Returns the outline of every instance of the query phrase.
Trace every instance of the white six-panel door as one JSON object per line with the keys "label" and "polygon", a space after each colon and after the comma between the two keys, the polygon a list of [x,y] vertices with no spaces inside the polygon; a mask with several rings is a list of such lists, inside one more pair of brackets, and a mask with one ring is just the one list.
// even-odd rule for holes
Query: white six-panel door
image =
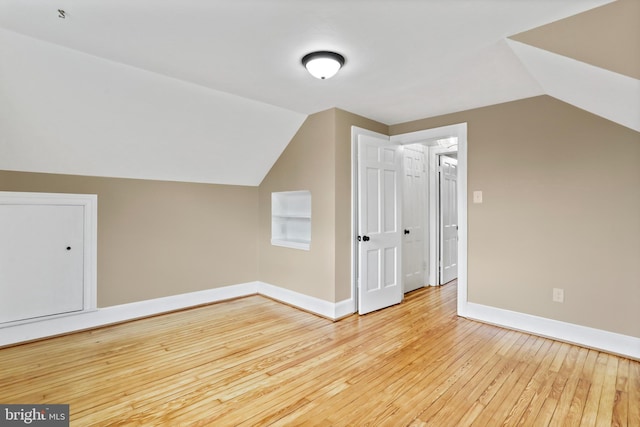
{"label": "white six-panel door", "polygon": [[368,135],[358,135],[358,237],[359,241],[358,246],[358,312],[363,314],[399,303],[402,299],[403,293],[400,261],[401,257],[400,201],[399,196],[401,162],[398,146],[390,143],[388,139],[375,137]]}
{"label": "white six-panel door", "polygon": [[403,167],[402,173],[404,179],[403,188],[403,222],[402,226],[403,232],[402,260],[404,293],[423,287],[426,283],[425,273],[427,268],[425,255],[426,217],[426,198],[427,194],[426,179],[425,145],[420,144],[413,144],[402,147]]}
{"label": "white six-panel door", "polygon": [[457,198],[457,160],[446,156],[440,156],[440,248],[440,256],[441,260],[440,279],[439,283],[444,284],[458,277],[458,221]]}

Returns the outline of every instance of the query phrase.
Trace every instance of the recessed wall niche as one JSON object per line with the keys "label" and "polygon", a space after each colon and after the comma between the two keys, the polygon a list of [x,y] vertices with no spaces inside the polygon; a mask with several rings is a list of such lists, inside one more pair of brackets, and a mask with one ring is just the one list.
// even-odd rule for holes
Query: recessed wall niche
{"label": "recessed wall niche", "polygon": [[302,191],[272,192],[272,236],[271,241],[272,245],[305,250],[310,250],[311,234],[311,192],[306,190]]}

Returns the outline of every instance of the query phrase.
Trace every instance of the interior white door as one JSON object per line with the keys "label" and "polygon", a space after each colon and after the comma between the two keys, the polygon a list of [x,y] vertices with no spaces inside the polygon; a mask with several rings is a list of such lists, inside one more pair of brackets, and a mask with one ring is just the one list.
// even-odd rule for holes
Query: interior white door
{"label": "interior white door", "polygon": [[0,323],[29,319],[56,314],[83,310],[83,262],[84,250],[83,246],[84,216],[83,206],[0,204]]}
{"label": "interior white door", "polygon": [[358,291],[358,313],[363,314],[399,303],[402,299],[400,210],[399,177],[401,167],[398,146],[389,142],[389,140],[368,135],[358,135]]}
{"label": "interior white door", "polygon": [[439,187],[440,201],[439,205],[440,229],[440,278],[439,282],[441,285],[457,278],[458,274],[458,223],[457,200],[457,160],[453,158],[442,155],[440,158],[440,183]]}
{"label": "interior white door", "polygon": [[426,175],[425,146],[421,144],[413,144],[403,146],[402,154],[403,160],[403,218],[402,226],[403,230],[402,257],[403,284],[405,293],[423,287],[426,282],[425,273],[427,268],[425,254],[426,228]]}

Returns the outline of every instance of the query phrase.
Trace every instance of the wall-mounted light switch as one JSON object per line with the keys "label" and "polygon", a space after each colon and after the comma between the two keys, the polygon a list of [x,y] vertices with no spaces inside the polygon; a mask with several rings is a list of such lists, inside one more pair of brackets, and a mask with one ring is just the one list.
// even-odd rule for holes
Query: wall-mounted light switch
{"label": "wall-mounted light switch", "polygon": [[474,203],[478,204],[483,203],[483,195],[482,191],[474,191],[473,194],[473,203]]}

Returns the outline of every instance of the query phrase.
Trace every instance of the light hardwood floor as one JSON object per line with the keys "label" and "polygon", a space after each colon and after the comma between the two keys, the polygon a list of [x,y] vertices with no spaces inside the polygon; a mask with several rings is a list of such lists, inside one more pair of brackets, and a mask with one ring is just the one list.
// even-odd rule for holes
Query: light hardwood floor
{"label": "light hardwood floor", "polygon": [[150,426],[305,425],[338,426],[386,425],[391,426],[452,426],[539,425],[544,426],[601,425],[640,426],[640,362],[459,318],[455,314],[455,283],[439,288],[427,288],[410,293],[402,304],[364,316],[353,316],[335,323],[258,296],[254,296],[0,350],[0,403],[70,403],[71,426],[138,425]]}

